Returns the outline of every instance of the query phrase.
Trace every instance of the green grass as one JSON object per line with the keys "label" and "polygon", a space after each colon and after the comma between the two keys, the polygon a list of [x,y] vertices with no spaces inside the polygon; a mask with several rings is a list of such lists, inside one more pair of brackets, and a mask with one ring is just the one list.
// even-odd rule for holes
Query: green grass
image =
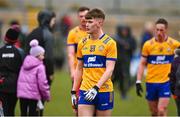
{"label": "green grass", "polygon": [[[46,103],[44,115],[55,116],[73,116],[73,112],[71,106],[70,92],[71,88],[71,81],[69,77],[68,72],[63,71],[59,71],[57,70],[55,74],[55,78],[51,89],[51,101],[47,103]],[[141,98],[136,96],[135,89],[135,87],[134,87],[130,90],[129,94],[129,98],[126,100],[122,100],[117,89],[115,89],[115,95],[114,108],[112,114],[114,116],[146,116],[150,115],[147,103],[144,97]],[[176,107],[174,102],[175,101],[171,99],[168,108],[168,115],[171,116],[175,116],[176,114]],[[16,115],[19,115],[19,103],[16,108]]]}

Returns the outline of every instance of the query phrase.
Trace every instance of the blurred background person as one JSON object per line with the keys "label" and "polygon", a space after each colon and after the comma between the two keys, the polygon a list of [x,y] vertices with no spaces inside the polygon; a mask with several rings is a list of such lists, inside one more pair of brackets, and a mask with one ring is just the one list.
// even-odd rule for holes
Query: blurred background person
{"label": "blurred background person", "polygon": [[2,102],[4,114],[6,116],[14,116],[15,114],[15,108],[17,101],[17,81],[21,65],[22,65],[23,60],[24,56],[24,51],[19,48],[15,47],[15,43],[17,42],[19,34],[19,29],[12,27],[8,29],[5,35],[4,41],[5,39],[5,44],[4,46],[0,48],[0,82],[0,99]]}
{"label": "blurred background person", "polygon": [[[46,71],[47,81],[48,79],[48,83],[50,86],[53,79],[54,69],[54,56],[53,51],[54,41],[54,37],[52,33],[53,30],[55,25],[56,20],[56,16],[54,12],[49,10],[43,10],[38,13],[37,18],[39,25],[39,26],[32,31],[28,36],[26,40],[26,53],[29,54],[30,47],[29,44],[31,40],[36,39],[38,40],[40,46],[42,46],[45,50],[45,55],[44,62]],[[41,112],[41,115],[43,115],[43,112]]]}
{"label": "blurred background person", "polygon": [[11,23],[9,25],[11,26],[15,26],[19,27],[20,31],[20,32],[17,42],[15,44],[16,47],[21,48],[24,50],[25,50],[25,42],[27,35],[27,31],[26,33],[23,31],[21,26],[18,20],[15,19],[9,22]]}
{"label": "blurred background person", "polygon": [[153,30],[154,32],[154,26],[153,22],[147,21],[149,22],[145,22],[144,27],[144,28],[141,38],[141,48],[142,48],[145,42],[153,37],[153,32],[154,34]]}
{"label": "blurred background person", "polygon": [[37,39],[39,43],[39,45],[43,47],[45,50],[45,57],[44,62],[46,70],[47,80],[48,78],[48,82],[50,85],[53,78],[54,71],[53,52],[53,46],[54,38],[52,32],[55,25],[56,17],[55,13],[51,11],[47,10],[43,10],[39,12],[37,18],[39,25],[39,26],[32,31],[28,36],[26,40],[26,53],[29,54],[29,52],[30,48],[29,43],[32,39]]}
{"label": "blurred background person", "polygon": [[67,52],[66,49],[66,42],[68,34],[73,24],[71,17],[67,14],[64,14],[62,17],[61,15],[57,21],[55,28],[55,35],[54,46],[54,50],[55,66],[58,68],[62,68],[65,64],[66,66],[65,62],[66,56],[65,56]]}
{"label": "blurred background person", "polygon": [[59,25],[61,35],[63,39],[66,39],[71,28],[73,23],[71,18],[68,14],[64,14],[60,19],[60,27]]}
{"label": "blurred background person", "polygon": [[180,116],[180,47],[176,49],[175,52],[175,56],[174,60],[171,65],[172,65],[171,68],[171,72],[169,73],[170,81],[170,85],[172,96],[174,99],[176,103],[177,111],[177,115]]}
{"label": "blurred background person", "polygon": [[130,64],[133,54],[136,49],[136,41],[133,35],[132,35],[130,27],[128,26],[119,25],[118,27],[117,25],[116,33],[115,37],[114,37],[117,43],[117,51],[118,55],[117,60],[115,66],[114,74],[113,78],[113,82],[118,84],[118,88],[120,92],[121,96],[122,99],[126,99],[128,91],[132,84],[131,83],[133,82],[130,74]]}

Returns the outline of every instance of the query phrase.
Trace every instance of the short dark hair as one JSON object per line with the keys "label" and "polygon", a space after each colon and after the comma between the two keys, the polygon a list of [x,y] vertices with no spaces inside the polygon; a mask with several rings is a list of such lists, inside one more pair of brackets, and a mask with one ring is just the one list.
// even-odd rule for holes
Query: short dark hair
{"label": "short dark hair", "polygon": [[96,8],[91,10],[86,14],[85,18],[87,19],[98,18],[105,19],[105,15],[103,11],[99,9]]}
{"label": "short dark hair", "polygon": [[78,9],[78,13],[81,12],[88,10],[87,11],[91,10],[87,7],[83,6]]}
{"label": "short dark hair", "polygon": [[159,18],[156,22],[155,24],[164,24],[166,28],[168,28],[168,24],[167,20],[166,20],[163,18]]}

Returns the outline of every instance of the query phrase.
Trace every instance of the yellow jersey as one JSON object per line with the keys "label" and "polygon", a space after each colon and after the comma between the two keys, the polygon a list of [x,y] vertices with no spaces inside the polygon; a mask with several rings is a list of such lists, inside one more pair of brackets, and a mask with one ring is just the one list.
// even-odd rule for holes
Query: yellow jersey
{"label": "yellow jersey", "polygon": [[[83,70],[82,81],[80,89],[86,91],[96,85],[98,81],[99,81],[106,69],[106,61],[109,60],[116,61],[117,57],[117,53],[116,42],[109,36],[105,34],[103,34],[100,38],[95,40],[91,39],[90,40],[90,36],[87,36],[87,38],[82,39],[78,45],[77,55],[78,59],[83,61]],[[110,77],[102,86],[99,91],[102,92],[109,92],[113,91],[113,85]]]}
{"label": "yellow jersey", "polygon": [[149,39],[151,40],[146,41],[142,49],[142,56],[147,58],[147,71],[146,82],[151,83],[163,83],[169,81],[168,75],[170,71],[172,60],[173,62],[174,56],[174,51],[178,46],[179,48],[180,44],[179,42],[175,40],[170,37],[168,37],[167,40],[161,43],[156,41],[156,39],[155,38]]}
{"label": "yellow jersey", "polygon": [[[74,46],[75,48],[75,53],[76,53],[77,53],[77,46],[80,40],[88,35],[87,32],[82,30],[77,26],[78,27],[76,27],[71,30],[70,31],[68,35],[67,42],[67,46]],[[74,67],[76,67],[77,63],[77,58],[75,54]]]}

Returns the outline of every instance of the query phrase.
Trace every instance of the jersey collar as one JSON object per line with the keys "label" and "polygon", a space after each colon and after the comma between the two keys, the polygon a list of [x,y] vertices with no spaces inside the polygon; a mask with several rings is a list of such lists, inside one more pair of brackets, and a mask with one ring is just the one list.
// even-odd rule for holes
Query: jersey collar
{"label": "jersey collar", "polygon": [[104,34],[103,34],[99,37],[100,41],[105,35],[105,32]]}

